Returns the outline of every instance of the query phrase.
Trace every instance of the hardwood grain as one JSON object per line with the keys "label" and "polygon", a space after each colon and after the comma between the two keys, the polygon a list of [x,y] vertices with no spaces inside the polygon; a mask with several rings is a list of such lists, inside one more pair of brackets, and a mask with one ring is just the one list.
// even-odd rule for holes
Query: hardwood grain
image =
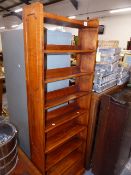
{"label": "hardwood grain", "polygon": [[84,91],[79,91],[78,87],[76,86],[72,86],[70,87],[64,88],[62,89],[49,92],[46,95],[46,102],[45,109],[47,109],[51,108],[60,104],[62,104],[71,100],[76,99],[89,94],[91,92],[87,91],[88,92]]}
{"label": "hardwood grain", "polygon": [[79,151],[75,151],[73,152],[67,156],[53,167],[48,171],[47,170],[47,175],[56,175],[60,174],[58,175],[64,175],[62,174],[67,173],[65,172],[75,164],[79,162],[81,158],[81,153]]}
{"label": "hardwood grain", "polygon": [[82,28],[87,27],[85,28],[89,27],[96,28],[99,26],[99,22],[98,19],[88,20],[74,20],[73,18],[73,20],[66,17],[57,15],[55,14],[44,12],[43,15],[44,18],[46,23],[53,24],[61,26],[63,26],[75,28]]}
{"label": "hardwood grain", "polygon": [[78,66],[74,66],[74,67],[58,68],[54,69],[50,69],[46,70],[45,75],[45,83],[53,82],[57,81],[71,78],[75,78],[83,76],[87,76],[89,80],[89,76],[91,75],[91,71],[90,73],[88,72],[89,73],[85,72],[81,72],[80,69],[80,67]]}
{"label": "hardwood grain", "polygon": [[77,118],[86,113],[86,110],[82,109],[77,105],[75,104],[77,103],[72,103],[63,107],[59,108],[47,113],[46,123],[46,127],[45,132],[48,132],[59,126],[72,120],[73,119]]}
{"label": "hardwood grain", "polygon": [[43,47],[44,40],[43,25],[43,5],[39,3],[35,3],[37,4],[33,4],[30,6],[25,6],[24,9],[23,13],[24,35],[25,59],[26,76],[27,98],[28,112],[29,126],[30,142],[31,158],[33,162],[39,169],[43,174],[44,175],[45,173],[45,163],[44,156],[38,156],[40,155],[44,155],[45,139],[45,137],[43,133],[45,126],[44,122],[45,118],[45,112],[43,107],[44,105],[44,74],[43,70],[44,60],[44,55],[42,51]]}
{"label": "hardwood grain", "polygon": [[16,167],[10,174],[11,175],[42,175],[37,169],[34,165],[24,153],[19,147],[18,151],[18,155],[19,159]]}
{"label": "hardwood grain", "polygon": [[[59,127],[58,131],[54,132],[53,133],[50,137],[50,135],[47,135],[46,148],[45,153],[48,153],[57,148],[61,145],[66,142],[74,136],[76,135],[85,129],[85,127],[81,125],[75,124],[69,123],[71,124],[69,124]],[[66,126],[65,127],[65,128],[62,127]]]}
{"label": "hardwood grain", "polygon": [[82,142],[83,141],[77,138],[72,138],[74,139],[70,140],[59,148],[60,149],[55,150],[49,154],[47,155],[46,162],[46,169],[47,171],[56,164],[60,161],[65,157],[75,150],[79,147],[81,146]]}
{"label": "hardwood grain", "polygon": [[[29,123],[29,127],[31,150],[31,158],[33,162],[41,172],[44,175],[45,173],[52,175],[69,175],[73,174],[80,175],[84,172],[84,163],[86,155],[85,153],[86,147],[87,131],[90,105],[93,76],[95,61],[97,46],[98,27],[99,23],[98,19],[86,20],[73,20],[68,18],[45,12],[41,3],[38,2],[25,7],[23,13],[24,34],[25,48],[26,78]],[[78,47],[66,45],[47,45],[45,33],[43,28],[43,24],[47,23],[71,27],[75,28],[75,27],[79,28],[79,42]],[[48,54],[65,54],[76,53],[78,59],[76,67],[54,69],[46,70],[47,65],[44,57]],[[67,79],[74,78],[76,79],[76,85],[48,92],[45,84],[56,81]],[[68,102],[67,106],[56,109],[50,112],[48,109],[65,103]],[[46,168],[53,159],[55,165],[51,164],[52,167],[46,172]],[[76,144],[76,137],[81,143]],[[57,161],[55,155],[60,155]],[[47,158],[48,162],[45,162],[45,158]],[[73,104],[69,103],[73,100]]]}
{"label": "hardwood grain", "polygon": [[87,148],[86,165],[87,169],[90,169],[91,167],[91,163],[93,154],[94,146],[95,136],[97,125],[98,119],[99,121],[98,115],[99,117],[100,102],[103,95],[106,95],[113,94],[113,93],[121,91],[125,86],[126,85],[121,85],[123,86],[116,86],[109,89],[101,93],[92,93],[91,104],[89,120],[89,122],[87,136],[88,140],[87,138]]}

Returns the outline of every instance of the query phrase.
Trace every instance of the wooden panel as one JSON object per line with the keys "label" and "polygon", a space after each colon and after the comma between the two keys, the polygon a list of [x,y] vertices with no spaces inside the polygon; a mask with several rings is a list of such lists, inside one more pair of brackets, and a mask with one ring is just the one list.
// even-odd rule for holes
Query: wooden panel
{"label": "wooden panel", "polygon": [[97,51],[95,50],[91,50],[87,49],[89,50],[45,50],[45,53],[48,54],[64,54],[69,53],[67,54],[76,53],[82,53],[80,54],[84,53],[82,54],[87,53],[92,53]]}
{"label": "wooden panel", "polygon": [[42,175],[33,164],[30,160],[23,152],[19,147],[18,149],[18,153],[19,159],[15,169],[9,174],[12,175],[28,175],[26,174],[31,175]]}
{"label": "wooden panel", "polygon": [[72,140],[66,143],[56,150],[54,150],[54,151],[47,155],[46,162],[46,170],[48,170],[53,166],[64,158],[79,147],[81,146],[82,142],[81,140],[77,138],[73,138]]}
{"label": "wooden panel", "polygon": [[57,130],[53,130],[53,131],[47,134],[47,137],[46,148],[45,152],[48,153],[57,148],[64,143],[70,139],[74,136],[77,135],[77,134],[85,129],[85,127],[81,125],[79,125],[75,123],[73,123],[73,121],[68,124],[61,125]]}
{"label": "wooden panel", "polygon": [[78,87],[76,86],[70,86],[72,87],[64,88],[62,89],[49,92],[46,95],[46,106],[45,108],[47,109],[58,105],[69,101],[75,99],[89,94],[90,92],[79,91]]}
{"label": "wooden panel", "polygon": [[45,45],[45,49],[48,50],[57,50],[55,51],[60,50],[79,50],[81,49],[77,46],[71,45],[61,45],[51,44],[47,44],[49,45]]}
{"label": "wooden panel", "polygon": [[47,113],[46,122],[46,127],[45,132],[48,132],[57,127],[72,120],[73,119],[78,118],[78,117],[86,112],[86,110],[80,108],[76,103],[72,103],[72,104],[67,105],[63,107],[57,109]]}
{"label": "wooden panel", "polygon": [[53,167],[47,172],[47,175],[62,175],[70,168],[75,164],[79,162],[81,158],[81,153],[77,151],[75,151],[73,152],[66,157],[61,161]]}
{"label": "wooden panel", "polygon": [[42,50],[44,46],[43,45],[44,41],[43,28],[43,8],[42,4],[38,3],[36,3],[29,6],[25,6],[23,14],[24,34],[25,55],[26,75],[27,97],[28,110],[29,126],[30,142],[31,154],[31,158],[33,162],[39,169],[44,175],[45,173],[45,163],[44,156],[39,156],[44,154],[45,137],[43,133],[45,127],[44,122],[44,107],[43,109],[44,103],[44,79],[43,75],[44,75],[43,69],[44,61]]}
{"label": "wooden panel", "polygon": [[[90,74],[90,78],[89,80],[87,76],[83,76],[78,78],[76,83],[79,87],[80,91],[90,91],[92,90],[93,82],[93,74],[95,66],[96,55],[95,51],[94,53],[89,53],[81,54],[80,57],[80,68],[81,72],[86,72],[91,73],[92,71],[92,74]],[[83,50],[96,50],[97,48],[98,32],[98,28],[88,28],[84,29],[79,29],[79,36],[78,47],[82,49]],[[88,125],[89,117],[89,113],[88,109],[90,109],[91,97],[91,93],[90,95],[81,97],[80,99],[77,99],[77,101],[80,107],[85,109],[87,110],[87,114],[82,118],[78,120],[81,123],[87,126],[85,127],[88,128],[89,124]],[[86,160],[87,155],[88,157],[86,150],[87,152],[86,143],[88,138],[87,137],[87,130],[80,133],[80,138],[84,139],[85,141],[82,146],[82,152],[83,160]]]}
{"label": "wooden panel", "polygon": [[71,167],[64,173],[61,175],[83,175],[85,171],[84,167],[83,169],[83,163],[81,159],[78,163],[77,161],[76,164],[75,164]]}
{"label": "wooden panel", "polygon": [[63,16],[60,16],[53,14],[45,12],[44,11],[43,17],[45,18],[45,22],[50,24],[54,24],[56,25],[70,27],[75,28],[79,28],[88,27],[86,26],[84,26],[84,22],[86,22],[88,26],[89,27],[98,27],[99,23],[100,22],[96,19],[92,20],[87,21],[89,20],[74,20],[73,18],[73,20]]}
{"label": "wooden panel", "polygon": [[90,166],[92,158],[92,156],[94,148],[95,132],[97,127],[97,123],[99,112],[100,105],[100,101],[102,97],[102,96],[106,94],[106,95],[121,91],[124,87],[126,85],[121,85],[123,86],[116,86],[109,89],[101,93],[92,93],[91,104],[89,120],[89,122],[87,136],[88,140],[87,138],[87,149],[86,164],[86,168],[88,169],[92,168]]}
{"label": "wooden panel", "polygon": [[[93,172],[98,175],[108,175],[115,174],[115,170],[117,161],[119,156],[122,138],[125,130],[126,123],[128,120],[128,105],[121,104],[114,101],[112,97],[110,96],[103,96],[102,99],[101,107],[100,112],[100,119],[98,125],[98,130],[97,134],[96,141],[95,149],[93,157]],[[104,167],[103,165],[104,163]]]}
{"label": "wooden panel", "polygon": [[75,66],[73,67],[60,68],[54,69],[48,69],[45,74],[46,79],[45,81],[46,83],[62,80],[71,78],[75,77],[74,78],[82,76],[84,76],[84,75],[88,77],[88,79],[90,78],[87,76],[91,75],[90,74],[86,72],[82,72],[81,73],[80,68],[79,66]]}

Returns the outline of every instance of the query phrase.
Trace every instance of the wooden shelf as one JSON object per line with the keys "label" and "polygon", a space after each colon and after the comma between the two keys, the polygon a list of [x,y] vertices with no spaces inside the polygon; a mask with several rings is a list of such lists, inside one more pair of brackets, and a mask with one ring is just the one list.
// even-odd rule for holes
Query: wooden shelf
{"label": "wooden shelf", "polygon": [[63,144],[74,136],[76,135],[85,129],[85,126],[77,124],[72,124],[68,126],[67,127],[60,130],[56,133],[51,135],[52,136],[47,137],[46,147],[45,152],[46,154],[52,151],[58,147]]}
{"label": "wooden shelf", "polygon": [[57,81],[71,78],[76,78],[82,76],[89,76],[91,73],[90,74],[86,72],[80,72],[80,68],[79,66],[75,66],[73,67],[59,68],[55,69],[51,69],[47,70],[45,74],[46,78],[45,83],[48,83]]}
{"label": "wooden shelf", "polygon": [[72,53],[92,53],[97,51],[92,49],[83,50],[75,46],[67,45],[46,45],[44,49],[44,53],[49,54],[56,54],[54,53],[58,54],[62,54],[67,53],[71,54]]}
{"label": "wooden shelf", "polygon": [[47,171],[56,164],[60,161],[65,157],[75,150],[81,146],[82,142],[80,139],[76,138],[75,138],[70,141],[66,143],[56,151],[56,150],[52,152],[48,155],[47,154],[46,163],[46,171]]}
{"label": "wooden shelf", "polygon": [[74,119],[87,112],[86,110],[80,108],[76,103],[72,103],[72,104],[67,105],[63,107],[59,108],[47,113],[46,122],[46,127],[45,131],[46,133],[57,127]]}
{"label": "wooden shelf", "polygon": [[75,164],[79,162],[82,156],[80,152],[79,151],[75,151],[73,152],[67,156],[61,161],[58,163],[48,171],[47,170],[47,175],[62,175],[70,168]]}
{"label": "wooden shelf", "polygon": [[79,91],[79,88],[76,86],[73,86],[65,88],[62,89],[49,92],[46,95],[46,102],[45,109],[48,109],[58,105],[62,104],[71,100],[73,100],[89,94],[91,92],[85,91]]}
{"label": "wooden shelf", "polygon": [[81,159],[79,162],[77,162],[64,173],[62,174],[65,175],[83,175],[85,171],[84,167],[83,169],[83,163]]}
{"label": "wooden shelf", "polygon": [[[76,20],[61,16],[45,12],[42,3],[37,2],[24,7],[23,12],[23,23],[25,55],[26,82],[27,88],[28,117],[29,119],[29,130],[31,154],[31,158],[36,167],[38,168],[42,175],[67,175],[71,174],[80,175],[83,173],[85,162],[87,136],[88,120],[92,90],[94,66],[96,57],[98,35],[99,19],[85,20]],[[46,30],[44,30],[45,23],[48,23],[62,26],[78,28],[78,46],[47,44],[47,35]],[[53,69],[47,69],[48,65],[46,59],[49,56],[46,54],[61,55],[59,61],[63,62],[62,55],[73,54],[71,53],[77,54],[78,60],[77,64],[79,66]],[[47,88],[47,83],[68,79],[76,77],[76,85],[67,87],[49,92]],[[59,108],[52,110],[50,108],[60,106]],[[78,149],[81,153],[77,151]]]}
{"label": "wooden shelf", "polygon": [[73,19],[73,20],[63,16],[59,16],[55,14],[45,12],[44,11],[43,16],[46,24],[47,23],[56,25],[69,27],[76,28],[82,28],[86,27],[87,29],[87,25],[89,27],[95,28],[99,26],[99,21],[97,19],[89,20],[77,20]]}

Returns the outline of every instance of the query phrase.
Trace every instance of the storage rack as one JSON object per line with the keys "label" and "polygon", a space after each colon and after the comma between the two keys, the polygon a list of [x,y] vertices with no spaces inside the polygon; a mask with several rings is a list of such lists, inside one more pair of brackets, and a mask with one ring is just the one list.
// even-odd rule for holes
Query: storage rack
{"label": "storage rack", "polygon": [[[30,140],[31,158],[33,162],[43,175],[79,175],[83,173],[85,169],[86,155],[87,128],[88,124],[89,113],[93,76],[97,45],[99,23],[97,19],[87,21],[81,20],[74,20],[48,13],[45,12],[41,3],[34,3],[24,8],[23,15],[24,33],[25,53],[26,75],[27,92],[28,110],[29,124]],[[66,45],[47,45],[44,43],[46,36],[43,28],[45,23],[47,23],[64,26],[75,28],[79,28],[79,42],[78,47]],[[64,53],[68,54],[72,53],[76,53],[79,59],[77,66],[64,68],[52,69],[46,70],[46,54],[62,54]],[[46,91],[46,87],[47,83],[72,78],[76,78],[76,84],[73,86],[49,92]],[[48,109],[64,103],[69,102],[64,106],[60,107],[49,112]]]}

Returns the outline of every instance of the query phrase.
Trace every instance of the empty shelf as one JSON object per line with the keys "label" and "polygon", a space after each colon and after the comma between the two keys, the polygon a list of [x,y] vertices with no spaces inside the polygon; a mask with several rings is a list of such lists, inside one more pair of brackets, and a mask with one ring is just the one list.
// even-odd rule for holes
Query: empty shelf
{"label": "empty shelf", "polygon": [[62,175],[70,168],[75,164],[79,162],[80,161],[82,156],[80,152],[79,151],[75,151],[73,152],[66,157],[58,163],[53,167],[47,171],[47,175]]}
{"label": "empty shelf", "polygon": [[46,76],[45,82],[48,83],[57,81],[66,79],[78,77],[83,76],[88,76],[92,73],[82,72],[81,73],[80,68],[79,66],[75,66],[73,67],[60,68],[54,69],[48,69],[45,73],[45,78]]}
{"label": "empty shelf", "polygon": [[61,104],[67,102],[71,100],[76,99],[89,94],[91,92],[87,91],[79,91],[78,87],[76,86],[72,86],[70,87],[64,88],[62,89],[49,92],[46,95],[46,103],[45,108],[48,109],[50,108]]}
{"label": "empty shelf", "polygon": [[48,153],[52,151],[64,143],[70,139],[74,136],[76,135],[85,129],[86,129],[86,127],[81,125],[75,124],[73,125],[71,125],[65,128],[64,129],[64,130],[57,132],[57,135],[55,132],[55,135],[53,135],[47,138],[46,147],[45,153]]}
{"label": "empty shelf", "polygon": [[56,150],[52,152],[48,155],[47,154],[46,163],[46,171],[48,170],[53,166],[64,158],[72,152],[81,146],[82,142],[81,140],[77,138],[73,138],[72,140],[66,143]]}
{"label": "empty shelf", "polygon": [[57,109],[47,113],[46,126],[45,132],[48,132],[57,127],[74,119],[75,118],[79,117],[81,115],[86,113],[87,111],[85,109],[81,109],[77,104],[73,103],[68,105],[67,105],[63,107]]}

